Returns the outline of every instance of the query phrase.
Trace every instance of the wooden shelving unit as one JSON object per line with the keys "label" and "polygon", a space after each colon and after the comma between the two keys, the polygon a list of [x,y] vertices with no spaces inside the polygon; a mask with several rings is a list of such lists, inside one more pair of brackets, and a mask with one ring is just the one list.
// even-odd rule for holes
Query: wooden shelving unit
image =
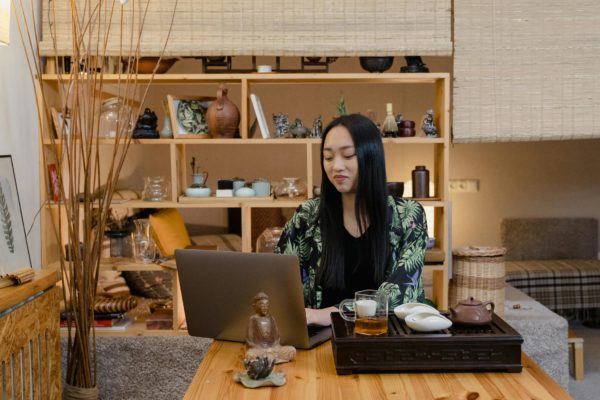
{"label": "wooden shelving unit", "polygon": [[[165,165],[171,183],[170,198],[163,202],[130,201],[114,203],[112,207],[143,208],[240,208],[242,219],[242,251],[252,251],[251,234],[252,210],[259,208],[295,208],[305,199],[293,200],[239,198],[229,199],[212,198],[194,199],[185,198],[184,191],[189,184],[187,169],[188,159],[187,155],[188,147],[201,145],[204,151],[218,152],[233,146],[272,146],[289,145],[298,146],[305,154],[305,174],[308,197],[313,197],[312,189],[314,185],[313,160],[318,159],[318,139],[265,139],[249,138],[252,105],[248,95],[262,85],[282,85],[292,87],[296,85],[313,84],[325,85],[330,84],[361,85],[367,89],[381,85],[430,85],[434,94],[433,108],[440,137],[434,139],[422,137],[383,139],[384,146],[424,146],[432,152],[433,162],[430,168],[436,193],[436,198],[418,200],[425,206],[432,206],[434,211],[436,245],[438,256],[440,251],[445,254],[444,261],[426,267],[433,270],[433,300],[441,310],[447,308],[448,295],[449,223],[450,213],[448,199],[450,124],[450,77],[448,73],[405,74],[401,73],[370,74],[366,73],[301,73],[285,74],[274,73],[270,74],[164,74],[155,76],[152,85],[167,86],[175,93],[179,88],[207,84],[226,83],[240,88],[240,99],[231,99],[240,105],[240,139],[138,139],[132,141],[132,146],[165,146],[159,150],[168,152],[169,165]],[[57,261],[50,255],[56,252],[57,244],[50,233],[49,218],[59,205],[48,202],[42,217],[42,259],[47,264]],[[45,91],[52,94],[69,81],[69,76],[43,75],[42,79]],[[159,269],[164,267],[125,263],[103,266],[103,268],[122,270]],[[41,144],[41,152],[46,146],[61,145],[61,139],[44,138]],[[119,75],[104,75],[104,83],[107,87],[118,82]],[[165,334],[160,331],[146,331],[137,326],[129,334]],[[176,318],[183,317],[179,296],[174,296]],[[147,84],[150,80],[150,75],[138,75],[137,84]],[[114,146],[116,141],[109,139],[100,139],[99,146]],[[42,179],[41,188],[42,198],[46,199],[46,188]],[[176,283],[177,274],[173,272]],[[269,160],[258,160],[263,163]],[[99,332],[103,335],[109,332]]]}

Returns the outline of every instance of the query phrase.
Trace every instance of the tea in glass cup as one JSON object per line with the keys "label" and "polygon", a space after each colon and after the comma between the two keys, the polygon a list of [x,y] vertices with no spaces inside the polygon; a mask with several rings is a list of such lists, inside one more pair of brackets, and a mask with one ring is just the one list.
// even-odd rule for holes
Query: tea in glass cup
{"label": "tea in glass cup", "polygon": [[[339,312],[343,319],[347,321],[354,322],[354,334],[367,335],[371,336],[384,334],[388,332],[388,297],[386,293],[376,290],[363,290],[355,293],[355,298],[342,300],[339,305]],[[346,309],[353,309],[355,313],[349,313]]]}

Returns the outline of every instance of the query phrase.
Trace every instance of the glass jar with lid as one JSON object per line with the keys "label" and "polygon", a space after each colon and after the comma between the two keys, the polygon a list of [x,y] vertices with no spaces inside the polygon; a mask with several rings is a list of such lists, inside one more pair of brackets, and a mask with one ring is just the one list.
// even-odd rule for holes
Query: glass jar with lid
{"label": "glass jar with lid", "polygon": [[[131,128],[131,110],[129,106],[125,105],[121,99],[117,97],[113,97],[106,100],[102,103],[98,137],[101,138],[108,138],[112,139],[116,138],[119,131],[124,129],[127,130]],[[124,127],[123,124],[127,124]]]}
{"label": "glass jar with lid", "polygon": [[278,184],[275,188],[275,194],[277,198],[295,198],[305,196],[307,188],[305,184],[299,178],[295,177],[284,177],[282,183]]}

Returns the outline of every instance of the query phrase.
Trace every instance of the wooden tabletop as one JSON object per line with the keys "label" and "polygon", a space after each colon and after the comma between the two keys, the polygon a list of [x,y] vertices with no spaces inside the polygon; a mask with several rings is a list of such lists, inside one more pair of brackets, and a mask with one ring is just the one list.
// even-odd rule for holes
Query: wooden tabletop
{"label": "wooden tabletop", "polygon": [[27,299],[31,296],[48,288],[55,285],[60,279],[60,274],[58,270],[54,269],[37,269],[35,273],[33,280],[19,285],[15,285],[3,288],[0,288],[0,313],[10,308]]}
{"label": "wooden tabletop", "polygon": [[362,374],[338,376],[335,371],[330,341],[325,343],[314,349],[305,351],[299,350],[294,362],[276,365],[275,370],[285,372],[287,377],[286,385],[279,387],[248,389],[232,380],[232,373],[244,370],[242,363],[244,352],[243,344],[234,342],[214,341],[211,345],[198,370],[186,394],[184,399],[221,399],[244,400],[279,399],[291,400],[320,399],[328,400],[411,399],[416,400],[439,399],[509,399],[513,400],[526,399],[544,400],[549,399],[572,399],[567,393],[523,353],[522,358],[524,368],[521,373],[410,373]]}

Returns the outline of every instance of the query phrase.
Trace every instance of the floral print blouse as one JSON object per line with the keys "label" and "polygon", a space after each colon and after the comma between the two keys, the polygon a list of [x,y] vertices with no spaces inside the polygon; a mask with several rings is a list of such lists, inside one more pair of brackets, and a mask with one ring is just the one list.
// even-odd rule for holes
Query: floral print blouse
{"label": "floral print blouse", "polygon": [[[427,240],[427,228],[425,215],[423,207],[416,201],[388,196],[388,205],[391,217],[389,238],[391,254],[385,273],[386,279],[378,288],[388,293],[390,300],[389,306],[392,308],[400,304],[411,302],[421,302],[425,301],[422,279],[422,271]],[[316,283],[316,271],[321,262],[322,246],[320,226],[318,221],[320,199],[316,198],[307,201],[300,205],[291,219],[286,224],[274,253],[297,255],[300,265],[303,287],[305,306],[311,308],[320,308],[322,299],[322,288]]]}

